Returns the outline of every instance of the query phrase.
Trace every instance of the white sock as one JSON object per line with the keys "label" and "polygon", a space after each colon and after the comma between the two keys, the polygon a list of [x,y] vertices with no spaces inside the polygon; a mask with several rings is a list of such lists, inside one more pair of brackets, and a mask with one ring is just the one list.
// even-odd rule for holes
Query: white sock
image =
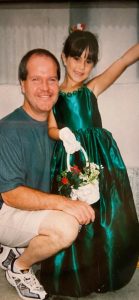
{"label": "white sock", "polygon": [[13,272],[16,273],[26,273],[30,270],[29,269],[25,269],[25,270],[18,266],[17,267],[16,261],[16,259],[13,264]]}

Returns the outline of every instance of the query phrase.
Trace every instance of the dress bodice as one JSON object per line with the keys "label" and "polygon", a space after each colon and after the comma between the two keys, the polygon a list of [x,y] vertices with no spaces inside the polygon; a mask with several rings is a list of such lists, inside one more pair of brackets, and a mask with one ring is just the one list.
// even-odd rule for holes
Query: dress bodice
{"label": "dress bodice", "polygon": [[73,93],[68,93],[60,92],[58,100],[54,108],[54,114],[59,128],[66,127],[64,126],[68,127],[74,131],[80,129],[85,129],[95,127],[102,127],[102,124],[100,114],[98,109],[97,100],[95,96],[91,90],[90,90],[85,86],[84,86],[75,91],[71,92]]}

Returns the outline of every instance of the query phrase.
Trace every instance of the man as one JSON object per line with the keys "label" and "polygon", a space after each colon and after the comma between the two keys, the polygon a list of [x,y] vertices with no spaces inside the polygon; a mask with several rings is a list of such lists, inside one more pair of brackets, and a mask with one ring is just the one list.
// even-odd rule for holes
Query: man
{"label": "man", "polygon": [[68,198],[58,195],[49,194],[50,176],[50,163],[52,151],[52,141],[49,139],[47,131],[47,120],[49,113],[56,102],[58,97],[59,87],[58,81],[60,78],[60,69],[58,61],[52,53],[44,49],[35,49],[28,52],[22,59],[19,66],[19,79],[24,97],[23,105],[1,120],[0,125],[0,188],[1,198],[0,203],[1,207],[0,212],[0,243],[8,247],[1,246],[0,263],[1,267],[6,270],[6,277],[10,284],[15,287],[19,295],[23,299],[46,299],[48,295],[38,281],[32,269],[32,265],[45,259],[55,254],[59,251],[70,246],[77,236],[80,224],[87,224],[91,221],[94,221],[94,211],[86,202],[80,201],[72,201]]}

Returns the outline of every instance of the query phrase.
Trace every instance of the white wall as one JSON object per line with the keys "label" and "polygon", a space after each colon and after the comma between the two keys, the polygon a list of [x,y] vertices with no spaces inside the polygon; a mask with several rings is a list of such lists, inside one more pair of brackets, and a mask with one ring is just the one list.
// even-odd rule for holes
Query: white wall
{"label": "white wall", "polygon": [[99,105],[101,113],[103,120],[103,127],[111,131],[119,147],[121,153],[123,157],[125,163],[127,167],[139,167],[139,84],[133,84],[127,83],[129,84],[115,84],[100,97],[99,101]]}
{"label": "white wall", "polygon": [[0,85],[0,118],[1,118],[11,112],[16,108],[22,105],[23,101],[23,96],[20,91],[20,86],[16,85]]}

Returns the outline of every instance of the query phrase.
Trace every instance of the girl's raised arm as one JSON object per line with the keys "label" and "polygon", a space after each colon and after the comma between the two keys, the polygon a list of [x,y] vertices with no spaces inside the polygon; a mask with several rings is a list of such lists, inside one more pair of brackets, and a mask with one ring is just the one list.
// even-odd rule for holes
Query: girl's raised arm
{"label": "girl's raised arm", "polygon": [[94,93],[97,97],[99,95],[111,85],[112,85],[117,78],[126,70],[126,68],[134,63],[139,60],[139,42],[129,49],[117,60],[108,68],[102,73],[91,80],[87,83],[88,88],[90,88]]}

